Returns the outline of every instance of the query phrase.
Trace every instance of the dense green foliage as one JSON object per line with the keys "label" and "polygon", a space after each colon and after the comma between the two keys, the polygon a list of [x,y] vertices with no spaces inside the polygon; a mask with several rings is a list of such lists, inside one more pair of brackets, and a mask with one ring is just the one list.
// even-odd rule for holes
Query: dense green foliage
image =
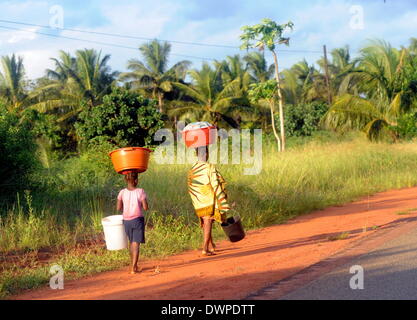
{"label": "dense green foliage", "polygon": [[287,105],[285,111],[286,116],[286,120],[285,125],[288,136],[311,136],[314,132],[319,130],[320,122],[322,118],[327,111],[329,107],[324,103],[309,103],[307,104]]}
{"label": "dense green foliage", "polygon": [[36,157],[36,145],[34,140],[34,136],[31,130],[31,124],[25,120],[22,121],[18,116],[8,113],[3,110],[0,114],[0,183],[1,197],[9,196],[15,192],[30,187],[30,175],[37,164]]}
{"label": "dense green foliage", "polygon": [[408,114],[401,115],[398,120],[397,125],[397,126],[392,127],[392,130],[394,130],[399,138],[403,140],[410,140],[416,137],[417,137],[417,113],[406,113]]}
{"label": "dense green foliage", "polygon": [[155,101],[121,88],[115,88],[111,94],[104,96],[102,104],[94,107],[88,108],[79,114],[79,122],[76,123],[77,132],[82,139],[87,143],[102,142],[109,142],[119,147],[134,146],[151,146],[153,143],[153,137],[156,131],[162,128],[164,124],[162,119],[162,115],[155,107]]}

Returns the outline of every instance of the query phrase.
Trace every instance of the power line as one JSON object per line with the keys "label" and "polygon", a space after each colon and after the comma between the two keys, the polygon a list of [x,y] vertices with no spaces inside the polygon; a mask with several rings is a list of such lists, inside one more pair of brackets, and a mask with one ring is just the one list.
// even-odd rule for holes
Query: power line
{"label": "power line", "polygon": [[[102,35],[119,38],[131,39],[152,41],[156,39],[156,40],[179,44],[199,46],[214,47],[222,48],[239,49],[240,51],[240,47],[236,46],[227,45],[219,44],[211,44],[205,43],[191,42],[172,40],[161,39],[141,37],[137,36],[125,35],[113,33],[98,32],[94,31],[85,30],[69,28],[59,28],[59,30],[65,30],[75,32],[91,34]],[[56,29],[50,26],[23,22],[15,21],[0,19],[0,22],[14,24],[41,27],[39,28]],[[321,51],[307,50],[293,50],[287,49],[289,50],[277,50],[278,52],[285,53],[322,53]],[[211,58],[206,60],[212,60]]]}
{"label": "power line", "polygon": [[[133,50],[137,51],[138,49],[139,48],[122,45],[108,43],[99,41],[83,39],[65,36],[61,35],[57,35],[30,30],[26,30],[17,28],[2,26],[0,26],[1,29],[15,30],[17,31],[33,33],[41,35],[46,36],[57,38],[61,38],[70,40],[87,42],[106,46],[121,48]],[[169,53],[174,56],[178,56],[193,59],[206,60],[210,60],[214,61],[215,59],[186,55],[173,53]]]}
{"label": "power line", "polygon": [[[75,32],[94,34],[99,35],[103,35],[113,37],[130,39],[143,40],[149,40],[147,41],[155,40],[155,38],[150,38],[135,36],[126,35],[111,33],[100,32],[84,30],[68,28],[54,28],[50,26],[21,22],[0,19],[0,22],[7,23],[24,25],[29,26],[34,26],[43,28],[54,29],[65,30]],[[157,40],[175,43],[182,44],[200,46],[209,46],[214,47],[231,48],[236,49],[240,47],[235,46],[215,44],[200,43],[172,40],[157,39]]]}

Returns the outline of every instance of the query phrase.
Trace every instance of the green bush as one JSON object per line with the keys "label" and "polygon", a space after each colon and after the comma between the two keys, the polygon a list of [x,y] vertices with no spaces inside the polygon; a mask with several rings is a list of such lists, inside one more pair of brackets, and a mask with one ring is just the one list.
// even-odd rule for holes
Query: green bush
{"label": "green bush", "polygon": [[13,114],[8,113],[4,108],[0,113],[0,183],[1,197],[9,196],[20,190],[24,190],[30,184],[29,177],[33,170],[38,164],[35,156],[36,150],[36,146],[30,122]]}
{"label": "green bush", "polygon": [[102,105],[89,108],[79,114],[79,121],[75,124],[78,135],[88,144],[95,144],[110,143],[119,147],[134,146],[151,146],[153,141],[153,136],[155,132],[163,127],[164,123],[162,119],[162,114],[157,111],[155,100],[145,98],[137,93],[134,93],[122,88],[114,88],[111,94],[104,96]]}
{"label": "green bush", "polygon": [[292,136],[300,137],[301,136],[311,136],[313,132],[318,131],[319,129],[319,123],[321,119],[328,110],[327,104],[314,102],[309,104],[287,105],[285,109],[285,127],[287,135],[291,137]]}
{"label": "green bush", "polygon": [[405,140],[410,140],[416,137],[417,137],[417,113],[409,113],[401,116],[399,118],[397,122],[397,126],[391,128],[396,132],[396,133],[400,139]]}

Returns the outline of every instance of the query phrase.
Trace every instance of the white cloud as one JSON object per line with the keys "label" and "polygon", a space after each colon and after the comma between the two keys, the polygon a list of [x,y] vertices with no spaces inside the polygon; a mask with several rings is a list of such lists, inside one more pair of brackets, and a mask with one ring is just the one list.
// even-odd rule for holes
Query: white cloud
{"label": "white cloud", "polygon": [[37,38],[37,34],[34,32],[36,32],[41,28],[35,27],[31,28],[26,28],[25,30],[21,31],[17,31],[11,32],[11,34],[8,40],[6,41],[9,43],[15,44],[16,43],[27,40],[34,40]]}
{"label": "white cloud", "polygon": [[154,1],[142,1],[139,3],[131,4],[122,6],[117,2],[110,4],[103,4],[101,11],[103,16],[110,21],[109,25],[104,27],[96,28],[95,31],[118,33],[141,36],[152,38],[160,35],[167,22],[168,22],[175,18],[177,8],[174,3],[166,3]]}
{"label": "white cloud", "polygon": [[44,49],[46,50],[35,50],[21,51],[17,52],[17,55],[22,56],[25,65],[26,75],[29,79],[33,79],[45,75],[45,69],[53,67],[53,63],[49,58],[56,55],[56,51]]}

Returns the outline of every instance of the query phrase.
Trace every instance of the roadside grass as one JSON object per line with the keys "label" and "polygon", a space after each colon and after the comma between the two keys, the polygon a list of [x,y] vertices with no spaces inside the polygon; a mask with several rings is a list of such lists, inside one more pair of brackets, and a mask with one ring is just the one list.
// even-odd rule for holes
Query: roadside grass
{"label": "roadside grass", "polygon": [[342,233],[341,233],[337,235],[328,237],[328,240],[331,241],[335,241],[346,240],[350,235],[350,233],[348,232],[344,232]]}
{"label": "roadside grass", "polygon": [[396,214],[401,216],[402,215],[409,215],[414,213],[417,212],[417,208],[411,208],[413,209],[409,209],[404,211],[397,212]]}
{"label": "roadside grass", "polygon": [[[386,190],[417,186],[417,145],[410,143],[395,144],[371,143],[360,137],[333,138],[324,135],[296,142],[286,153],[277,153],[275,144],[265,144],[263,152],[263,170],[258,176],[244,176],[243,171],[244,165],[217,165],[228,183],[227,187],[231,203],[236,202],[235,210],[239,213],[247,230],[255,229],[281,223],[299,215],[331,206],[344,204],[362,197]],[[101,235],[101,218],[115,213],[115,201],[118,190],[124,187],[124,180],[114,172],[106,153],[90,152],[76,158],[59,161],[43,172],[38,174],[40,189],[25,192],[11,202],[0,216],[0,260],[11,252],[33,252],[46,248],[54,248],[60,253],[42,265],[36,262],[4,268],[0,268],[0,297],[15,294],[23,290],[48,284],[49,279],[49,269],[52,264],[60,264],[64,269],[67,279],[112,269],[128,264],[127,252],[107,252],[102,245],[77,252],[77,244]],[[201,243],[201,232],[187,192],[186,175],[190,165],[161,165],[152,162],[149,171],[141,175],[139,184],[148,194],[151,211],[147,216],[147,243],[141,250],[141,258],[165,259],[171,255],[185,250],[198,248]],[[225,238],[218,225],[215,230],[215,238]]]}

